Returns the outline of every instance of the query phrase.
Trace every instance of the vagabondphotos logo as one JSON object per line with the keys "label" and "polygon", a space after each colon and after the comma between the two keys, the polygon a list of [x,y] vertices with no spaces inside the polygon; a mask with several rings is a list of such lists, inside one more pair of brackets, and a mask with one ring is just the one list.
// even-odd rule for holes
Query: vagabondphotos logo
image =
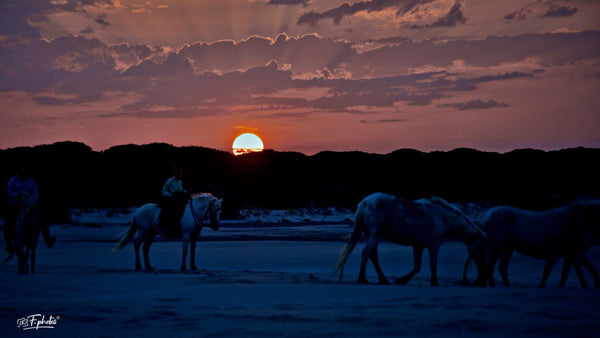
{"label": "vagabondphotos logo", "polygon": [[51,316],[47,317],[43,314],[34,314],[17,320],[17,327],[25,331],[29,330],[50,329],[54,329],[61,317],[59,316],[49,315]]}

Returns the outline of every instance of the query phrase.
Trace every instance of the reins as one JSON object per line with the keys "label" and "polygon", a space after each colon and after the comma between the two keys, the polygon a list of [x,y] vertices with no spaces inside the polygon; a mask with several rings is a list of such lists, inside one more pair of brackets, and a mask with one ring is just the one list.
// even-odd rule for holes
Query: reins
{"label": "reins", "polygon": [[203,225],[202,223],[205,218],[212,207],[214,200],[211,201],[208,206],[207,209],[202,218],[199,217],[195,209],[192,204],[193,198],[190,198],[189,203],[192,215],[195,222],[197,226],[201,226]]}

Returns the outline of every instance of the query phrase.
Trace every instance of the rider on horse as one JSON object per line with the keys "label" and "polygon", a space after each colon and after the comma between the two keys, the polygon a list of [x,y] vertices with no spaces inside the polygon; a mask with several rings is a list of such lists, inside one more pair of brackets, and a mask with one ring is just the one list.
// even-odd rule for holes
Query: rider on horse
{"label": "rider on horse", "polygon": [[161,212],[159,216],[159,227],[163,229],[168,237],[178,237],[181,235],[180,222],[182,216],[189,196],[188,192],[184,190],[182,181],[183,173],[183,169],[180,167],[174,167],[174,176],[168,179],[165,183],[162,190]]}
{"label": "rider on horse", "polygon": [[[19,211],[19,204],[22,198],[27,197],[31,197],[36,200],[38,199],[38,189],[33,179],[29,176],[25,170],[20,170],[17,174],[9,180],[7,189],[8,201],[8,205],[3,232],[6,243],[6,251],[10,253],[14,252],[15,229],[17,218]],[[56,237],[50,236],[49,227],[47,223],[43,222],[40,226],[43,237],[48,247],[52,247],[56,241]]]}

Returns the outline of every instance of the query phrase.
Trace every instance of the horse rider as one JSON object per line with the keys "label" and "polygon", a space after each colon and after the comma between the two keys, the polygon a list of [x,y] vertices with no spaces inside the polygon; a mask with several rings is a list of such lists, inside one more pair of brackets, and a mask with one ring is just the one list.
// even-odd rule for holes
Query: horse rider
{"label": "horse rider", "polygon": [[[38,190],[35,181],[23,170],[21,170],[9,180],[7,188],[8,201],[8,205],[3,232],[6,243],[6,251],[10,253],[14,252],[14,243],[16,236],[16,223],[19,211],[19,204],[22,198],[30,197],[36,200],[38,199]],[[40,225],[41,232],[45,242],[48,247],[52,247],[56,241],[56,237],[50,235],[48,223],[42,222]]]}
{"label": "horse rider", "polygon": [[169,237],[174,237],[179,235],[180,231],[179,224],[185,208],[185,204],[188,199],[188,192],[184,189],[182,180],[183,176],[183,169],[180,167],[175,167],[173,177],[169,178],[165,183],[162,190],[162,195],[161,212],[159,216],[159,227],[165,231]]}

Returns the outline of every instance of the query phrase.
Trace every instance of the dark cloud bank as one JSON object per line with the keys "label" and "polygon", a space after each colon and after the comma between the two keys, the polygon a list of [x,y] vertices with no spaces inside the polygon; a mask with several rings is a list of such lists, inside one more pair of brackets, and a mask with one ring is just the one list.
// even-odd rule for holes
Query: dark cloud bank
{"label": "dark cloud bank", "polygon": [[[314,110],[355,112],[353,106],[393,107],[395,101],[414,105],[429,105],[435,100],[453,92],[475,90],[479,83],[534,76],[543,71],[502,73],[478,77],[441,71],[410,74],[411,70],[422,66],[448,68],[456,60],[462,60],[465,64],[482,67],[492,67],[509,62],[517,62],[532,57],[540,59],[540,67],[562,65],[600,56],[600,32],[590,31],[578,33],[532,34],[510,37],[490,37],[479,41],[458,40],[441,43],[429,40],[420,42],[404,41],[359,54],[351,43],[310,35],[294,38],[282,34],[274,40],[255,36],[240,42],[225,41],[189,45],[168,54],[164,50],[141,45],[124,44],[109,46],[97,40],[80,37],[63,37],[50,41],[33,40],[12,44],[0,44],[0,91],[20,90],[34,94],[36,102],[50,105],[73,104],[101,100],[104,92],[113,91],[142,95],[139,101],[123,108],[121,113],[137,116],[161,116],[172,113],[174,117],[187,117],[199,114],[226,112],[231,105],[266,105],[273,108],[294,108]],[[286,89],[307,90],[313,88],[327,89],[328,95],[314,99],[271,97],[272,93]],[[504,106],[487,97],[488,102],[480,101],[453,104],[458,110]],[[167,106],[173,108],[160,113],[150,113],[153,106]],[[50,95],[51,93],[73,96],[67,98]],[[343,74],[353,74],[350,79]]]}

